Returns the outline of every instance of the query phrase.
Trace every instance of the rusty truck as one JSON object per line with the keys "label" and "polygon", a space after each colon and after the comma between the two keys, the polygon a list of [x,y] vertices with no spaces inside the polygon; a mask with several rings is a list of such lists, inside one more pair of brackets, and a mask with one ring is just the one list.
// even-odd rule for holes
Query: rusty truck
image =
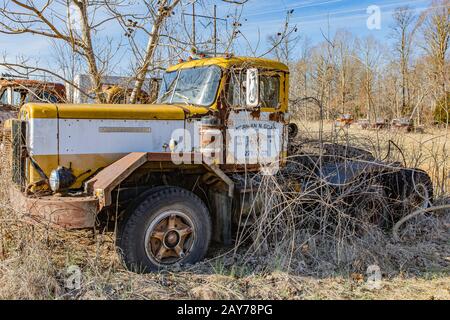
{"label": "rusty truck", "polygon": [[38,80],[24,79],[16,78],[9,76],[8,77],[2,76],[0,79],[0,126],[6,120],[17,116],[20,107],[26,103],[31,102],[47,102],[56,103],[65,101],[65,88],[63,84]]}
{"label": "rusty truck", "polygon": [[[289,68],[281,62],[260,58],[225,56],[183,61],[167,69],[162,78],[157,102],[153,104],[92,104],[28,103],[21,108],[17,119],[9,120],[5,129],[11,140],[9,154],[12,169],[11,202],[19,212],[23,212],[32,221],[68,229],[93,228],[105,218],[116,225],[116,246],[126,267],[133,271],[149,272],[175,264],[192,264],[204,258],[211,240],[226,244],[232,243],[234,226],[249,205],[249,185],[243,182],[247,173],[284,174],[289,158],[301,152],[301,146],[292,147],[290,133],[299,131],[291,122],[288,104],[289,80]],[[432,198],[431,182],[425,172],[409,169],[399,165],[397,170],[386,174],[383,180],[386,194],[394,200],[416,192],[419,206],[430,206]],[[352,162],[330,162],[326,160],[329,146],[321,145],[323,160],[319,177],[337,188],[362,173],[382,172],[387,165],[373,158],[368,152],[352,149],[357,157],[364,157],[363,165]],[[302,177],[294,177],[300,180],[300,189],[309,182],[301,182]],[[311,165],[311,170],[317,170],[318,166]]]}

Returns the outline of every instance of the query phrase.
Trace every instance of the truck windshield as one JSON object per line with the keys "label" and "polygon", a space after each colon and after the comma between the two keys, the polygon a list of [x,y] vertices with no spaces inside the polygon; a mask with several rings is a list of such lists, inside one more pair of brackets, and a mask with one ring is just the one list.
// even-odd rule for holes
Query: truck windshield
{"label": "truck windshield", "polygon": [[190,104],[202,106],[209,106],[214,102],[221,78],[221,69],[215,65],[206,67],[183,69],[171,72],[167,72],[163,77],[159,94],[158,103],[178,104],[176,103]]}

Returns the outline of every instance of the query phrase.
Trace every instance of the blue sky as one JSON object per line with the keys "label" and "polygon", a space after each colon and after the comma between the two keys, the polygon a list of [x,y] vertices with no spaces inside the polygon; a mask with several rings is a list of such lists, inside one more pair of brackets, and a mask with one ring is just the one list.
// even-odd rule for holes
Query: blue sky
{"label": "blue sky", "polygon": [[[249,0],[243,7],[241,19],[242,25],[240,29],[254,49],[259,42],[258,53],[264,52],[267,48],[266,40],[268,35],[273,34],[282,29],[287,11],[293,9],[294,11],[291,17],[291,25],[296,25],[299,29],[299,34],[308,36],[313,44],[323,40],[322,32],[326,33],[330,32],[331,37],[338,29],[345,29],[358,36],[372,35],[386,43],[389,35],[393,11],[396,7],[407,5],[418,12],[424,9],[430,5],[430,0],[386,0],[382,1],[372,0],[277,0]],[[29,56],[43,63],[52,64],[51,47],[48,40],[38,36],[25,35],[19,36],[8,36],[0,34],[0,52],[8,54],[9,60],[18,55]],[[218,7],[218,17],[226,17],[235,12],[236,6],[219,0],[204,0],[204,6],[198,6],[197,13],[212,15],[214,2]],[[368,17],[367,8],[373,4],[380,8],[381,16],[380,30],[369,30],[366,25]],[[99,38],[114,37],[119,38],[123,37],[123,31],[116,25],[105,26],[103,31],[99,34]],[[241,37],[238,41],[236,47],[236,54],[248,54],[246,41]],[[197,21],[197,34],[207,34],[211,32],[211,26],[205,26],[208,22]],[[182,0],[183,6],[177,9],[177,14],[181,14],[182,11],[190,13],[191,7],[188,0]],[[136,39],[144,46],[146,38],[142,36]],[[127,68],[126,63],[121,63],[121,72]],[[228,26],[232,24],[232,19],[228,18]]]}
{"label": "blue sky", "polygon": [[[358,1],[352,0],[313,0],[307,1],[292,0],[264,1],[250,0],[244,9],[243,16],[247,21],[243,23],[242,31],[246,34],[250,35],[253,41],[257,40],[259,30],[261,40],[265,40],[268,35],[282,28],[287,10],[295,9],[291,19],[291,24],[298,25],[300,34],[309,36],[314,44],[323,40],[322,32],[328,34],[328,29],[332,36],[338,29],[345,29],[358,36],[362,36],[372,35],[381,40],[387,40],[392,22],[392,14],[396,7],[408,5],[413,10],[418,12],[426,8],[430,3],[430,1],[418,0],[387,0],[383,1],[365,0]],[[368,30],[366,23],[368,17],[367,8],[373,5],[380,7],[381,17],[381,22],[380,29]]]}

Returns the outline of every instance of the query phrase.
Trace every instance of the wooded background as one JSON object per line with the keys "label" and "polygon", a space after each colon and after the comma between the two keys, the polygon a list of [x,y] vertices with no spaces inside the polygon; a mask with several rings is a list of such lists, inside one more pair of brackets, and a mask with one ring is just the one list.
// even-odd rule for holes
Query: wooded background
{"label": "wooded background", "polygon": [[[395,10],[388,40],[381,42],[372,36],[359,37],[342,28],[333,34],[322,30],[323,40],[315,44],[296,26],[289,23],[293,10],[288,11],[279,31],[261,41],[268,47],[259,55],[249,42],[245,52],[235,52],[237,38],[245,42],[248,36],[240,30],[245,20],[242,15],[242,9],[248,0],[193,1],[197,11],[191,11],[192,1],[170,0],[115,0],[111,1],[67,0],[32,1],[28,0],[5,0],[0,7],[0,32],[11,37],[21,34],[31,34],[48,39],[54,53],[52,62],[46,64],[26,56],[10,57],[7,53],[9,48],[1,48],[5,52],[0,65],[16,75],[27,76],[45,74],[69,85],[74,85],[74,76],[84,72],[91,77],[92,89],[84,94],[90,95],[100,102],[104,100],[101,89],[103,76],[117,74],[118,64],[128,61],[126,74],[133,83],[131,103],[137,102],[146,77],[157,76],[169,65],[187,57],[194,47],[199,51],[233,52],[240,55],[259,56],[280,60],[289,65],[291,72],[291,101],[307,97],[315,97],[323,104],[325,119],[332,120],[342,114],[351,114],[355,119],[364,118],[373,122],[380,118],[388,120],[403,117],[413,119],[416,125],[449,124],[449,74],[450,0],[433,0],[427,9],[419,13],[408,6],[399,7]],[[192,19],[192,13],[199,15],[209,12],[218,3],[227,3],[235,6],[234,14],[216,19],[200,17],[214,23],[216,32],[195,32],[195,23]],[[318,120],[319,114],[318,109],[305,103],[291,103],[294,117],[310,120]],[[124,34],[120,37],[99,36],[113,25],[119,25]]]}

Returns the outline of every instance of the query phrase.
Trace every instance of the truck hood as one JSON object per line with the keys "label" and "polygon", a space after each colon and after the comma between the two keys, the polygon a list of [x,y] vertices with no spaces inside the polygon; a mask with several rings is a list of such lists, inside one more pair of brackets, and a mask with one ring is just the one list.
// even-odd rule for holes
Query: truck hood
{"label": "truck hood", "polygon": [[149,104],[58,104],[29,103],[21,107],[20,118],[50,118],[73,119],[119,119],[142,120],[148,120],[152,119],[161,120],[180,120],[195,117],[200,117],[209,112],[209,108],[187,105]]}

